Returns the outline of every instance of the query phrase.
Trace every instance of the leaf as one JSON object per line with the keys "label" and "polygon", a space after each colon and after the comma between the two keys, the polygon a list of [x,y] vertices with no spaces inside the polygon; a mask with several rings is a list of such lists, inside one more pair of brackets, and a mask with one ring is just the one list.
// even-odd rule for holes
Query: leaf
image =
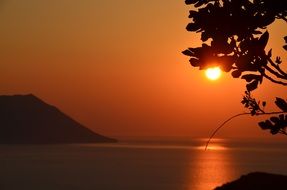
{"label": "leaf", "polygon": [[262,104],[263,107],[266,107],[266,103],[267,105],[266,101],[263,101]]}
{"label": "leaf", "polygon": [[192,56],[194,54],[189,50],[188,49],[183,51],[182,50],[182,54],[186,55],[187,56]]}
{"label": "leaf", "polygon": [[265,48],[267,44],[269,39],[269,34],[267,30],[263,35],[262,34],[258,41],[260,46],[261,46],[262,49],[266,49]]}
{"label": "leaf", "polygon": [[257,124],[261,127],[260,128],[264,130],[271,129],[272,125],[272,123],[268,120],[264,121],[266,122],[262,121],[264,122],[260,122]]}
{"label": "leaf", "polygon": [[273,116],[273,117],[270,118],[270,120],[274,123],[278,123],[280,121],[278,117]]}
{"label": "leaf", "polygon": [[267,55],[270,59],[272,56],[272,50],[271,48],[268,52],[268,55]]}
{"label": "leaf", "polygon": [[254,81],[246,85],[246,87],[248,91],[252,91],[256,89],[258,86],[258,80],[254,80]]}
{"label": "leaf", "polygon": [[262,21],[261,26],[262,27],[264,28],[265,27],[269,25],[275,21],[275,17],[270,15],[265,14],[265,15],[261,21]]}
{"label": "leaf", "polygon": [[207,32],[202,32],[201,35],[201,40],[204,42],[208,40],[209,38],[209,36]]}
{"label": "leaf", "polygon": [[251,33],[256,34],[262,34],[262,32],[260,31],[256,31],[256,30]]}
{"label": "leaf", "polygon": [[192,66],[194,67],[198,67],[200,64],[199,60],[194,58],[191,58],[189,61]]}
{"label": "leaf", "polygon": [[273,127],[271,130],[271,134],[274,135],[276,135],[280,130],[280,128],[278,127]]}
{"label": "leaf", "polygon": [[275,61],[277,64],[281,64],[282,62],[281,57],[277,56]]}
{"label": "leaf", "polygon": [[198,0],[196,4],[194,5],[196,8],[201,6],[205,4],[205,3],[207,3],[202,0]]}
{"label": "leaf", "polygon": [[280,122],[284,122],[284,118],[285,118],[284,114],[280,114],[279,117]]}
{"label": "leaf", "polygon": [[283,47],[287,52],[287,45],[284,45]]}
{"label": "leaf", "polygon": [[195,23],[190,23],[186,26],[186,30],[188,31],[192,31],[190,32],[196,31],[200,29],[199,25],[198,25]]}
{"label": "leaf", "polygon": [[196,3],[198,0],[186,0],[185,2],[187,5]]}
{"label": "leaf", "polygon": [[190,10],[189,13],[189,18],[194,18],[194,16],[199,12],[192,10]]}
{"label": "leaf", "polygon": [[277,105],[278,109],[279,108],[283,111],[287,111],[287,103],[284,99],[277,97],[276,98],[275,104]]}
{"label": "leaf", "polygon": [[232,72],[232,76],[235,78],[239,78],[241,76],[242,72],[238,70],[236,70]]}
{"label": "leaf", "polygon": [[243,75],[241,78],[246,80],[247,82],[251,82],[253,80],[260,80],[261,76],[262,75],[249,74],[245,74],[247,75]]}

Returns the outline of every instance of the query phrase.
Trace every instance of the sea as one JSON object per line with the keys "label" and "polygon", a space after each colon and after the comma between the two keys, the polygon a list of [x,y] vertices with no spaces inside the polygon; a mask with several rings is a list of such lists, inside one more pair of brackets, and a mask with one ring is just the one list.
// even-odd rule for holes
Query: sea
{"label": "sea", "polygon": [[287,140],[277,141],[273,141],[266,139],[213,139],[209,145],[207,150],[204,150],[206,139],[174,139],[160,140],[156,139],[140,140],[123,140],[118,143],[112,144],[76,144],[54,145],[0,145],[0,189],[3,190],[211,190],[218,186],[238,178],[244,174],[257,171],[281,174],[287,174]]}

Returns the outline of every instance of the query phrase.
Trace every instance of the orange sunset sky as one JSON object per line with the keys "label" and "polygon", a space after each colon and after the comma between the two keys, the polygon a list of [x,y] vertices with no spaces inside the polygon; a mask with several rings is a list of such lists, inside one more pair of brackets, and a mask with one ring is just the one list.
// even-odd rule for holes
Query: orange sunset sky
{"label": "orange sunset sky", "polygon": [[[57,107],[84,125],[99,133],[110,136],[175,136],[208,137],[214,128],[230,116],[245,111],[240,102],[245,89],[244,80],[232,79],[229,73],[223,75],[217,82],[206,79],[203,72],[191,67],[186,56],[182,55],[181,51],[191,46],[196,46],[200,43],[194,34],[187,32],[185,28],[189,21],[188,16],[189,7],[179,0],[119,0],[113,1],[95,0],[0,0],[0,22],[1,26],[0,35],[0,94],[25,94],[32,93],[47,102]],[[259,129],[256,123],[260,118],[253,118],[243,117],[234,120],[221,131],[218,136],[231,137],[238,136],[242,137],[259,136],[275,138]],[[273,54],[280,54],[286,63],[287,58],[281,49],[284,43],[283,37],[287,30],[283,23],[277,22],[273,27],[268,29],[271,35],[270,47],[275,47]],[[256,96],[264,100],[274,100],[275,96],[286,96],[286,89],[266,82],[256,91]],[[267,109],[274,109],[267,105]]]}

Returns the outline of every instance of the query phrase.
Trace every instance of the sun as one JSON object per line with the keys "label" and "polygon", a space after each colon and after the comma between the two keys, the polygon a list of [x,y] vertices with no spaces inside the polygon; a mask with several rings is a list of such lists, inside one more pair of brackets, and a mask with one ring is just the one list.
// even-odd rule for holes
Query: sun
{"label": "sun", "polygon": [[213,68],[208,68],[205,72],[206,77],[211,80],[215,80],[219,79],[222,73],[221,69],[218,67],[211,67]]}

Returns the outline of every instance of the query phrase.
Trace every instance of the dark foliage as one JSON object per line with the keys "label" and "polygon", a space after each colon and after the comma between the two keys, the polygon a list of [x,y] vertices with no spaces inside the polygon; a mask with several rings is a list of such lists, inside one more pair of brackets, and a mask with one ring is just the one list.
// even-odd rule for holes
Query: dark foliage
{"label": "dark foliage", "polygon": [[215,188],[215,190],[281,190],[286,189],[286,184],[287,176],[283,175],[265,173],[261,172],[254,172],[246,175],[241,176],[240,178],[234,181],[225,184],[220,187]]}
{"label": "dark foliage", "polygon": [[[245,96],[244,96],[242,101],[241,102],[245,107],[249,109],[252,116],[257,115],[263,113],[263,114],[265,113],[264,110],[265,105],[266,107],[266,102],[262,102],[262,104],[259,100],[258,103],[255,98],[252,97],[249,91],[245,91]],[[261,108],[262,107],[264,108]]]}
{"label": "dark foliage", "polygon": [[[281,57],[272,55],[272,49],[265,49],[269,40],[269,34],[267,28],[270,25],[277,19],[281,19],[287,22],[287,0],[191,0],[186,0],[186,5],[193,5],[194,7],[189,14],[191,21],[186,28],[190,32],[200,33],[202,43],[201,47],[190,47],[181,53],[190,57],[189,61],[192,66],[200,69],[204,69],[215,65],[220,67],[223,71],[228,72],[235,78],[240,78],[246,81],[246,93],[242,102],[250,111],[250,115],[266,114],[260,107],[265,107],[266,101],[261,104],[251,97],[250,92],[255,91],[264,80],[268,80],[276,84],[287,85],[287,73],[281,69],[282,63]],[[281,114],[265,122],[258,123],[262,129],[271,129],[272,135],[286,130],[287,124]],[[275,103],[281,109],[282,113],[287,112],[287,103],[282,98],[277,98]],[[287,35],[284,38],[286,44],[282,47],[287,51]]]}
{"label": "dark foliage", "polygon": [[109,138],[96,133],[85,127],[62,112],[57,108],[46,103],[32,94],[27,95],[0,96],[0,144],[50,144],[83,143],[95,143],[100,142],[105,143],[117,141],[115,139]]}

